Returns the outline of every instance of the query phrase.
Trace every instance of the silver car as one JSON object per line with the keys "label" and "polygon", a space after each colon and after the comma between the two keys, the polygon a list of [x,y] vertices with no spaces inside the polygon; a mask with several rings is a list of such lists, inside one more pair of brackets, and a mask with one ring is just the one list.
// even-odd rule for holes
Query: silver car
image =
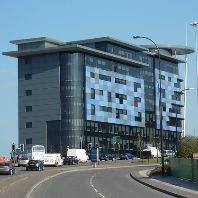
{"label": "silver car", "polygon": [[175,152],[172,150],[164,150],[164,156],[167,157],[174,157],[175,156]]}
{"label": "silver car", "polygon": [[25,167],[26,167],[29,161],[30,160],[26,157],[23,157],[19,159],[18,163],[18,167],[22,166]]}

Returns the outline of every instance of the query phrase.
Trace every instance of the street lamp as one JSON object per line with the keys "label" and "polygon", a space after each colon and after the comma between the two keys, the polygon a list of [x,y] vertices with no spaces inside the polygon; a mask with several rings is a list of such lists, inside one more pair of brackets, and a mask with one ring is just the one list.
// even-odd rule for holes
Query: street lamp
{"label": "street lamp", "polygon": [[[176,152],[178,149],[178,130],[177,132],[178,124],[178,111],[176,108]],[[178,96],[186,93],[186,91],[190,90],[194,90],[194,88],[186,88],[178,92],[174,92],[176,93],[176,101],[178,101]]]}
{"label": "street lamp", "polygon": [[159,104],[160,120],[160,134],[161,138],[160,136],[161,144],[161,159],[162,167],[161,172],[162,170],[162,176],[166,175],[165,174],[164,163],[164,154],[163,150],[164,152],[163,143],[163,138],[162,123],[162,111],[161,96],[161,72],[160,57],[160,52],[159,48],[155,42],[151,39],[147,37],[143,36],[136,35],[132,37],[135,39],[146,39],[152,42],[155,46],[157,50],[158,57],[159,73],[159,81],[160,79],[159,87],[160,91],[159,89],[160,93],[159,91],[160,94],[159,99]]}
{"label": "street lamp", "polygon": [[197,104],[198,102],[198,58],[197,43],[197,31],[198,21],[195,21],[189,24],[194,27],[195,27],[195,44],[196,48],[195,46],[196,58],[196,73],[197,77],[196,75],[197,79],[196,78],[197,82]]}
{"label": "street lamp", "polygon": [[83,135],[80,135],[80,149],[82,149],[83,137]]}

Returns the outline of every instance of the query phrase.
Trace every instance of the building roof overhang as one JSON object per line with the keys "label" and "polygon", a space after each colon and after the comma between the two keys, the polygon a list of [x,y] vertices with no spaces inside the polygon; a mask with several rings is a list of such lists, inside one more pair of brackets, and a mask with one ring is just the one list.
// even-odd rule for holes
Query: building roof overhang
{"label": "building roof overhang", "polygon": [[65,45],[65,42],[64,42],[54,39],[46,37],[39,37],[37,38],[24,39],[16,40],[11,40],[10,43],[18,45],[23,44],[38,42],[43,42],[41,41],[46,42],[52,43],[58,45]]}
{"label": "building roof overhang", "polygon": [[76,41],[66,42],[66,44],[81,44],[81,45],[85,44],[96,43],[103,42],[107,42],[118,45],[122,47],[125,47],[129,49],[140,51],[148,51],[148,48],[146,48],[142,46],[138,46],[124,41],[107,36],[108,37],[102,37],[98,38],[88,39]]}
{"label": "building roof overhang", "polygon": [[105,52],[91,48],[77,44],[73,44],[69,45],[65,45],[63,46],[54,47],[39,49],[26,50],[22,51],[16,51],[4,52],[1,54],[8,56],[17,58],[19,57],[31,55],[44,54],[48,53],[65,52],[79,52],[86,53],[98,56],[102,58],[106,58],[112,60],[112,59],[121,63],[127,64],[140,67],[145,66],[149,66],[147,65],[149,64],[138,61],[123,57],[113,54]]}
{"label": "building roof overhang", "polygon": [[[160,58],[171,61],[177,63],[185,63],[186,61],[173,56],[171,56],[164,54],[160,53]],[[148,52],[144,52],[147,53],[149,55],[158,57],[158,53]]]}
{"label": "building roof overhang", "polygon": [[[107,42],[121,46],[129,49],[141,51],[148,54],[153,55],[157,54],[155,53],[151,53],[150,54],[149,49],[155,49],[157,48],[153,45],[143,45],[139,46],[116,39],[112,37],[107,36],[107,37],[96,38],[90,39],[81,40],[77,41],[68,42],[65,44],[85,44],[103,42]],[[175,54],[176,51],[177,53],[177,55],[183,55],[184,53],[184,52],[189,54],[194,52],[194,50],[193,48],[179,45],[164,45],[158,44],[158,46],[160,49],[171,50],[171,52]],[[174,56],[170,56],[166,54],[160,53],[160,57],[177,63],[185,63],[185,61]]]}

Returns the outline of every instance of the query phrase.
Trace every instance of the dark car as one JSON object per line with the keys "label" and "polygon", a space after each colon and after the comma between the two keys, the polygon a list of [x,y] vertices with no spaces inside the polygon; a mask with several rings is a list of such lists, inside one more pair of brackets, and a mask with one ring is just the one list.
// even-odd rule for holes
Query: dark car
{"label": "dark car", "polygon": [[77,157],[73,156],[68,156],[63,159],[63,164],[66,165],[74,165],[79,163],[79,159],[78,161]]}
{"label": "dark car", "polygon": [[1,162],[0,165],[0,174],[7,174],[12,175],[16,173],[16,170],[13,164],[9,162]]}
{"label": "dark car", "polygon": [[41,171],[42,170],[43,172],[44,168],[44,164],[43,161],[37,160],[30,160],[27,165],[26,167],[26,171],[32,170],[36,170]]}
{"label": "dark car", "polygon": [[106,154],[108,159],[113,161],[113,159],[114,161],[116,157],[115,154],[111,153],[107,153],[109,154]]}
{"label": "dark car", "polygon": [[119,157],[120,159],[121,160],[126,160],[133,159],[135,157],[130,153],[122,153],[122,155],[121,153]]}
{"label": "dark car", "polygon": [[149,150],[143,150],[141,153],[141,158],[143,159],[147,159],[152,158],[151,151]]}
{"label": "dark car", "polygon": [[102,161],[108,161],[109,160],[107,155],[103,153],[104,154],[100,154],[99,156],[99,160]]}

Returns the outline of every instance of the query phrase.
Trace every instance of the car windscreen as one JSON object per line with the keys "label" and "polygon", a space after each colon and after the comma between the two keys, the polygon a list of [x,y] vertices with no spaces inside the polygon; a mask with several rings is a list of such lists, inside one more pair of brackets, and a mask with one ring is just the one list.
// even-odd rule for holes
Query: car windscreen
{"label": "car windscreen", "polygon": [[0,163],[0,166],[9,166],[9,163]]}
{"label": "car windscreen", "polygon": [[30,160],[29,163],[38,163],[40,161],[36,160]]}
{"label": "car windscreen", "polygon": [[28,158],[26,157],[24,157],[19,160],[28,160]]}
{"label": "car windscreen", "polygon": [[71,159],[75,159],[75,156],[69,156],[66,158]]}

